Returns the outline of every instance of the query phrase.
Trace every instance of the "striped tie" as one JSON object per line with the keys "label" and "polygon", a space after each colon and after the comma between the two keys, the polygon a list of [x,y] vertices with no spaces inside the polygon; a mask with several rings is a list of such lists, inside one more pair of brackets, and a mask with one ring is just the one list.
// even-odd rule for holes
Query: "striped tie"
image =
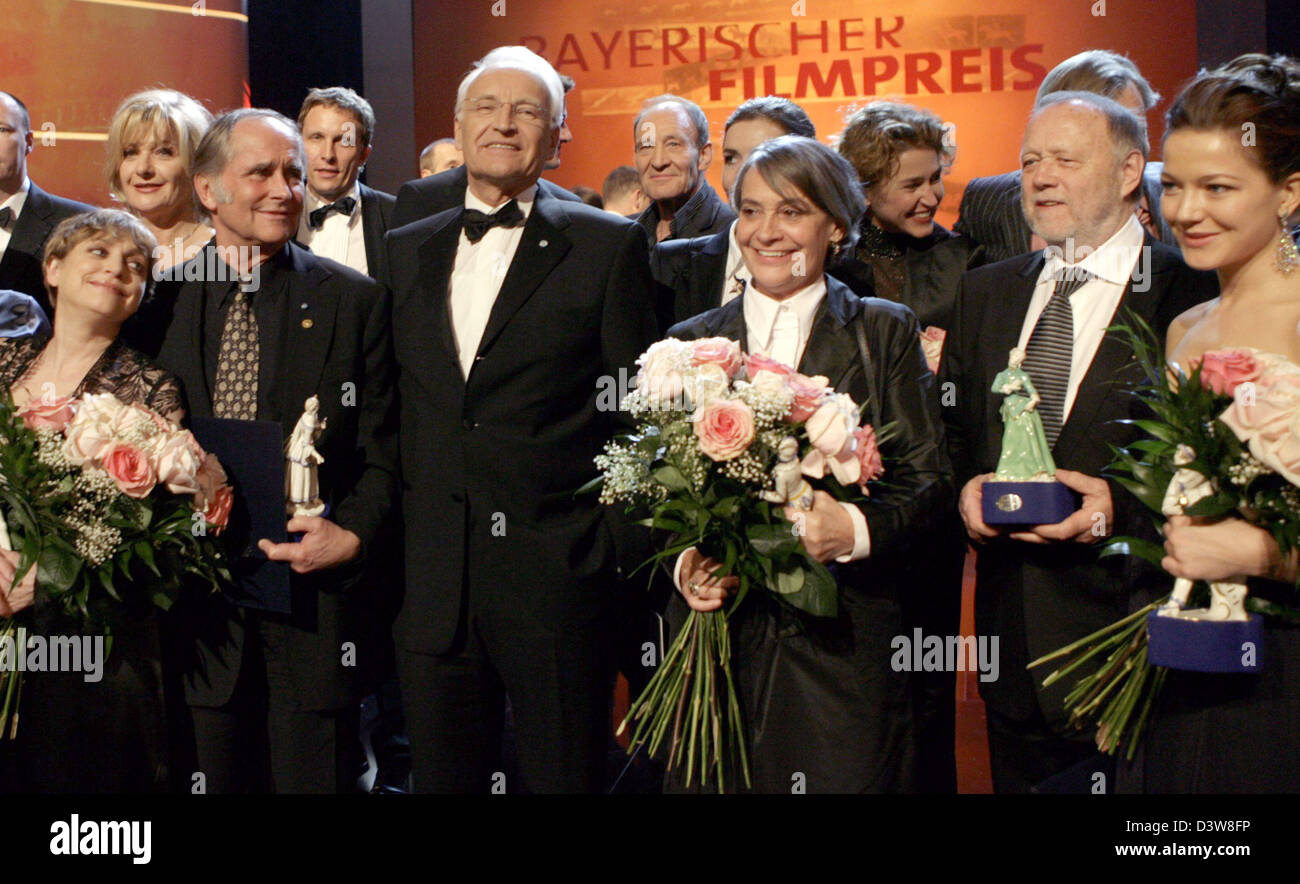
{"label": "striped tie", "polygon": [[1049,447],[1054,446],[1060,434],[1064,418],[1064,407],[1070,380],[1074,341],[1074,327],[1070,296],[1092,278],[1086,271],[1065,269],[1058,278],[1051,297],[1040,316],[1028,341],[1023,368],[1029,375],[1042,400],[1038,407]]}

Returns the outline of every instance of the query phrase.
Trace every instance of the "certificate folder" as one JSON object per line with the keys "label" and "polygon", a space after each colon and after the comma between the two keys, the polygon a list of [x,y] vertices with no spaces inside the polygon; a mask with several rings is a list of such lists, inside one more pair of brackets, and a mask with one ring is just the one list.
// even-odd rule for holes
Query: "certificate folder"
{"label": "certificate folder", "polygon": [[231,570],[236,582],[235,603],[251,608],[282,613],[291,613],[290,563],[270,561],[256,544],[263,537],[275,543],[288,542],[285,503],[285,466],[283,433],[280,425],[272,421],[248,421],[195,416],[191,421],[192,432],[205,450],[216,455],[224,468],[235,494],[229,525],[223,536],[231,557]]}

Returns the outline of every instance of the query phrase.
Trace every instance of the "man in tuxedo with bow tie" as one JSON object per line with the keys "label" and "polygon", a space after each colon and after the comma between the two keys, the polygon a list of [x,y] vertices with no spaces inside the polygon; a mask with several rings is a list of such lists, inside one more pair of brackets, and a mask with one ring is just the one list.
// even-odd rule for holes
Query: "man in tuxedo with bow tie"
{"label": "man in tuxedo with bow tie", "polygon": [[35,146],[28,109],[18,98],[6,92],[0,92],[0,290],[17,290],[34,298],[47,316],[53,315],[42,273],[42,253],[46,239],[60,221],[72,215],[93,210],[92,206],[48,194],[27,176],[27,158]]}
{"label": "man in tuxedo with bow tie", "polygon": [[535,792],[589,792],[601,789],[610,722],[611,661],[607,625],[619,598],[616,581],[651,552],[644,532],[575,490],[595,476],[594,462],[620,417],[599,390],[625,373],[657,335],[645,237],[635,224],[591,207],[559,199],[537,185],[544,162],[554,154],[562,118],[562,86],[552,67],[523,46],[496,50],[460,82],[454,136],[464,152],[467,187],[462,203],[388,234],[395,350],[398,360],[407,592],[394,632],[417,791],[485,793],[521,785],[503,782],[499,754],[507,695],[512,710],[524,789]]}
{"label": "man in tuxedo with bow tie", "polygon": [[[1069,733],[1061,704],[1073,678],[1041,690],[1042,673],[1026,672],[1026,663],[1125,616],[1134,573],[1123,557],[1099,558],[1105,537],[1150,530],[1140,506],[1122,487],[1098,476],[1112,458],[1111,447],[1133,440],[1133,428],[1115,421],[1136,416],[1126,384],[1142,380],[1131,349],[1110,327],[1125,320],[1130,309],[1162,335],[1175,315],[1217,293],[1214,277],[1188,269],[1174,250],[1150,237],[1133,214],[1148,148],[1144,128],[1132,113],[1106,97],[1086,92],[1059,92],[1045,98],[1033,111],[1022,142],[1023,210],[1033,230],[1049,244],[1045,250],[969,271],[962,279],[954,331],[948,337],[942,364],[941,389],[963,520],[977,549],[976,624],[979,634],[1000,636],[1000,679],[980,686],[987,712],[994,791],[1023,792],[1095,755],[1091,733]],[[1058,470],[1056,478],[1081,495],[1080,509],[1060,523],[1010,532],[983,523],[980,490],[998,463],[1002,440],[1001,397],[990,390],[1014,346],[1028,351],[1023,365],[1043,399],[1038,406]]]}
{"label": "man in tuxedo with bow tie", "polygon": [[390,227],[395,197],[361,184],[358,179],[371,153],[375,119],[372,107],[363,97],[347,87],[311,88],[297,116],[307,160],[305,201],[296,239],[315,253],[377,279],[384,277],[384,236]]}

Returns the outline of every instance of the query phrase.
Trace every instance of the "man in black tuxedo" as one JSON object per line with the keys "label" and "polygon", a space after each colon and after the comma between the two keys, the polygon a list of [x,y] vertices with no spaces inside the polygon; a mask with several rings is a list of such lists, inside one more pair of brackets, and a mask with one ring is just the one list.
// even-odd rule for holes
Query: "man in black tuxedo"
{"label": "man in black tuxedo", "polygon": [[[964,275],[942,363],[941,388],[963,519],[977,549],[976,626],[981,635],[1000,636],[1000,679],[980,686],[986,704],[994,790],[1021,793],[1095,754],[1091,734],[1069,734],[1061,703],[1073,678],[1042,691],[1026,663],[1125,616],[1132,574],[1122,557],[1099,559],[1100,542],[1113,533],[1139,534],[1150,529],[1137,504],[1121,487],[1098,477],[1111,459],[1111,446],[1130,442],[1134,430],[1115,421],[1136,415],[1125,385],[1142,379],[1133,354],[1120,335],[1106,330],[1133,311],[1162,334],[1174,316],[1217,293],[1214,277],[1187,269],[1176,252],[1145,233],[1132,211],[1147,149],[1145,130],[1128,110],[1095,93],[1063,92],[1047,97],[1030,118],[1023,141],[1024,212],[1033,230],[1050,245],[1044,251],[979,268]],[[1058,470],[1056,478],[1083,496],[1079,510],[1060,523],[1011,533],[985,525],[981,515],[981,487],[998,464],[1003,428],[999,412],[1002,397],[991,391],[994,376],[1007,366],[1009,350],[1018,346],[1028,351],[1024,366],[1044,399],[1038,407]]]}
{"label": "man in black tuxedo", "polygon": [[371,153],[375,119],[372,107],[364,98],[346,86],[310,89],[297,117],[307,158],[305,205],[298,225],[297,241],[322,257],[329,258],[376,279],[384,278],[385,251],[382,239],[390,227],[395,198],[357,181]]}
{"label": "man in black tuxedo", "polygon": [[[999,175],[972,179],[964,191],[955,230],[985,246],[987,259],[991,263],[1043,248],[1046,244],[1034,236],[1021,208],[1021,172],[1017,170]],[[1104,50],[1088,50],[1063,61],[1047,74],[1037,93],[1036,104],[1052,93],[1066,91],[1089,91],[1111,98],[1134,113],[1145,130],[1145,114],[1157,105],[1160,98],[1129,58]],[[1160,163],[1147,163],[1134,209],[1147,231],[1160,241],[1176,247],[1172,232],[1160,213]]]}
{"label": "man in black tuxedo", "polygon": [[634,122],[634,158],[643,193],[652,201],[637,220],[644,230],[650,244],[672,239],[689,238],[726,231],[736,219],[736,214],[715,192],[705,178],[713,153],[707,117],[696,103],[676,95],[666,94],[648,100]]}
{"label": "man in black tuxedo", "polygon": [[42,253],[46,239],[60,221],[72,215],[93,210],[92,206],[48,194],[27,177],[27,158],[35,145],[28,109],[18,98],[6,92],[0,92],[0,290],[15,290],[34,297],[46,315],[52,317],[52,308],[45,289],[42,267]]}
{"label": "man in black tuxedo", "polygon": [[609,389],[657,336],[645,238],[636,225],[600,210],[561,199],[538,186],[538,177],[558,138],[562,88],[553,68],[522,46],[496,50],[462,80],[454,125],[469,185],[460,204],[388,234],[395,352],[399,366],[406,595],[394,632],[417,791],[482,793],[503,786],[499,754],[506,695],[512,708],[524,787],[537,793],[599,790],[609,732],[611,671],[607,623],[619,598],[616,581],[649,554],[648,537],[591,497],[574,492],[595,475],[594,461],[620,418]]}
{"label": "man in black tuxedo", "polygon": [[320,496],[329,506],[326,517],[293,517],[286,528],[302,534],[300,542],[276,544],[261,538],[256,546],[270,559],[292,563],[292,614],[281,615],[234,606],[224,595],[189,599],[174,610],[173,634],[180,651],[197,746],[197,771],[204,773],[208,793],[261,788],[268,741],[271,785],[276,792],[335,792],[349,787],[356,774],[357,720],[352,685],[356,656],[369,652],[352,590],[360,581],[396,493],[394,378],[386,289],[369,278],[291,243],[302,207],[303,147],[294,122],[270,110],[242,109],[219,116],[196,150],[194,181],[197,198],[211,214],[216,238],[193,260],[216,273],[182,273],[163,296],[173,304],[157,361],[184,381],[190,415],[278,422],[289,437],[309,397],[317,396],[324,429],[315,445],[324,460],[319,468]]}

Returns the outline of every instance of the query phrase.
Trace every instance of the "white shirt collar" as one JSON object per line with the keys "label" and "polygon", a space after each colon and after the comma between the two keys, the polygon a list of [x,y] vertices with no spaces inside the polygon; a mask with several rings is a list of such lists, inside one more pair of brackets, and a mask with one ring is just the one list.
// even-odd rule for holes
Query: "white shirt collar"
{"label": "white shirt collar", "polygon": [[824,274],[811,284],[783,300],[779,301],[761,293],[751,284],[747,285],[743,297],[743,312],[748,333],[748,343],[751,350],[760,349],[766,350],[770,342],[778,312],[783,306],[794,311],[798,320],[801,352],[811,332],[812,321],[827,290]]}
{"label": "white shirt collar", "polygon": [[12,208],[15,218],[19,215],[25,202],[31,186],[30,178],[25,175],[19,190],[1,203],[0,208]]}
{"label": "white shirt collar", "polygon": [[1039,279],[1055,278],[1064,270],[1083,270],[1106,281],[1120,285],[1126,285],[1139,258],[1144,243],[1145,231],[1135,215],[1130,212],[1124,224],[1097,249],[1073,264],[1065,262],[1061,249],[1050,246],[1044,250],[1046,261]]}
{"label": "white shirt collar", "polygon": [[[529,217],[536,198],[537,184],[535,183],[513,197],[526,219]],[[486,214],[493,214],[509,202],[509,200],[504,201],[501,205],[493,207],[476,197],[467,186],[465,200],[465,208],[477,210]]]}
{"label": "white shirt collar", "polygon": [[733,221],[728,230],[728,249],[725,266],[726,270],[725,278],[728,284],[733,278],[739,278],[748,281],[752,276],[743,258],[736,236],[736,222]]}

